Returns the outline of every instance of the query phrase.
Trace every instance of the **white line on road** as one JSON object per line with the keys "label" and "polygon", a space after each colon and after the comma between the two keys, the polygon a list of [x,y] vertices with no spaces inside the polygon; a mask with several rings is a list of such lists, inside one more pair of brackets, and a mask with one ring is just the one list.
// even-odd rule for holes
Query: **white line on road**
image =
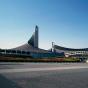
{"label": "white line on road", "polygon": [[21,72],[26,72],[39,71],[49,71],[58,70],[56,71],[60,70],[73,69],[79,69],[84,68],[88,68],[87,66],[73,66],[71,67],[55,67],[49,68],[51,67],[43,68],[30,68],[18,69],[2,69],[1,68],[0,73],[8,73]]}

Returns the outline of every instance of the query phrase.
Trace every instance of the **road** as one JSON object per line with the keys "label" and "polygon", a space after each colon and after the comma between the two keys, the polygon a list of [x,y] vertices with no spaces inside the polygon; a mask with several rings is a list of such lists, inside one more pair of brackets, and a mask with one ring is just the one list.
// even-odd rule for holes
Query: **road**
{"label": "road", "polygon": [[0,88],[88,88],[88,64],[84,63],[8,63],[10,62],[6,63],[2,62],[4,63],[0,63]]}

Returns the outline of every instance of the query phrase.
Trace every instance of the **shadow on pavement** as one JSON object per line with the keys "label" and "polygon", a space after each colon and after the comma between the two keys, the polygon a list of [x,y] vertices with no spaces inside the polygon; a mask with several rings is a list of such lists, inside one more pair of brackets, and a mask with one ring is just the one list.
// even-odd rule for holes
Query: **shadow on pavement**
{"label": "shadow on pavement", "polygon": [[4,76],[0,74],[0,88],[22,88],[20,87],[19,87],[16,83],[9,79],[8,79]]}

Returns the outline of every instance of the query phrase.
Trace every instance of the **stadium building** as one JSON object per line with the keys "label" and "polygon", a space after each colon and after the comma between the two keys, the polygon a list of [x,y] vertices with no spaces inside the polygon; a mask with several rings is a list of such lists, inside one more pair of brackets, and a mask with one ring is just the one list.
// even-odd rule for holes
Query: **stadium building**
{"label": "stadium building", "polygon": [[68,48],[56,45],[53,45],[54,52],[60,53],[63,52],[66,58],[67,57],[71,57],[78,58],[82,60],[86,60],[88,57],[88,48],[76,49],[72,48]]}
{"label": "stadium building", "polygon": [[35,31],[32,36],[28,41],[27,43],[21,46],[15,47],[17,48],[7,49],[0,49],[0,55],[9,56],[17,56],[26,57],[39,58],[45,58],[58,57],[64,57],[64,53],[63,52],[59,53],[53,52],[48,50],[40,49],[39,47],[39,43],[38,45],[39,41],[39,29],[37,25],[35,28]]}
{"label": "stadium building", "polygon": [[40,49],[39,46],[39,29],[37,25],[35,28],[35,30],[32,36],[28,41],[28,42],[23,45],[10,49],[0,49],[0,56],[16,56],[25,57],[40,58],[52,58],[56,57],[54,58],[61,57],[68,57],[81,58],[79,59],[84,60],[88,58],[88,48],[78,49],[69,48],[63,47],[56,45],[53,43],[52,44],[52,48],[49,50]]}

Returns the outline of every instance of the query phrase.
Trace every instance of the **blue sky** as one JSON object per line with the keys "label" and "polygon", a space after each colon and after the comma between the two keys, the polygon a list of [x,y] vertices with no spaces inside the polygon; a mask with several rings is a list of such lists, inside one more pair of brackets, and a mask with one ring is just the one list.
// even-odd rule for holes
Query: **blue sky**
{"label": "blue sky", "polygon": [[51,42],[55,42],[55,44],[66,47],[77,48],[81,48],[88,47],[88,0],[0,0],[0,48],[12,48],[23,44],[27,42],[31,36],[34,30],[35,25],[37,24],[39,27],[39,44],[40,48],[42,48],[49,49],[51,46]]}

